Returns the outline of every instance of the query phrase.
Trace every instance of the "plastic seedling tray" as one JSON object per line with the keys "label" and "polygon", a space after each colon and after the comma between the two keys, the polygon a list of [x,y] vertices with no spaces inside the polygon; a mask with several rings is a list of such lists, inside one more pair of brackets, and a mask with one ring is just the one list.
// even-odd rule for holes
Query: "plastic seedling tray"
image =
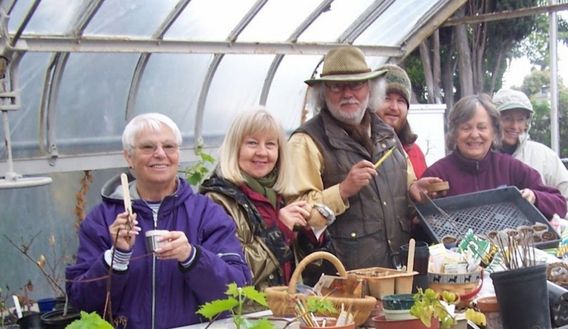
{"label": "plastic seedling tray", "polygon": [[421,204],[416,204],[416,209],[427,234],[436,242],[441,242],[441,238],[447,235],[452,235],[461,239],[470,228],[477,235],[487,235],[488,232],[506,229],[514,229],[522,225],[531,225],[537,222],[546,224],[549,231],[554,233],[556,239],[534,243],[537,248],[551,248],[557,246],[560,238],[556,232],[550,225],[548,221],[537,208],[522,197],[519,190],[515,187],[504,187],[495,189],[436,199],[431,202],[427,201]]}

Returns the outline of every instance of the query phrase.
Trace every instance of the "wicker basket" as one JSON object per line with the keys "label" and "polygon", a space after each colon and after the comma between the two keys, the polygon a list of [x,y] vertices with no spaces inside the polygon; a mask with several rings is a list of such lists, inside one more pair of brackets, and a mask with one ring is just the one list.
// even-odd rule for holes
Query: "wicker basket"
{"label": "wicker basket", "polygon": [[[296,286],[301,274],[307,265],[316,260],[321,259],[327,260],[333,264],[341,277],[347,277],[347,273],[343,265],[335,256],[330,253],[320,251],[308,255],[298,264],[292,275],[289,286],[283,286],[269,287],[264,290],[269,307],[275,316],[286,317],[295,317],[294,305],[297,298],[304,300],[308,298],[308,295],[296,293]],[[324,298],[332,302],[337,310],[340,310],[343,303],[345,309],[350,309],[354,316],[355,325],[359,326],[366,322],[376,305],[377,301],[374,297],[368,296],[361,298],[335,297],[330,296],[326,297],[321,297],[311,296],[311,298]]]}

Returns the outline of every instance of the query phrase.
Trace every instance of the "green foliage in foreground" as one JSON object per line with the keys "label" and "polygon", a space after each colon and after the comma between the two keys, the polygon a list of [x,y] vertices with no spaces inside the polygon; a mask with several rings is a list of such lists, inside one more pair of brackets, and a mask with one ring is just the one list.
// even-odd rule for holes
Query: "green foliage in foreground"
{"label": "green foliage in foreground", "polygon": [[264,307],[268,307],[265,294],[256,290],[253,286],[239,287],[234,283],[230,283],[224,295],[228,296],[224,299],[218,299],[201,306],[197,312],[199,314],[211,321],[215,320],[219,315],[225,312],[230,312],[232,315],[234,324],[238,329],[242,328],[251,329],[273,329],[275,326],[266,319],[251,321],[243,316],[243,308],[246,300],[251,300]]}
{"label": "green foliage in foreground", "polygon": [[88,312],[81,311],[81,318],[74,321],[65,328],[68,329],[113,329],[113,326],[106,321],[101,318],[96,312],[86,313]]}

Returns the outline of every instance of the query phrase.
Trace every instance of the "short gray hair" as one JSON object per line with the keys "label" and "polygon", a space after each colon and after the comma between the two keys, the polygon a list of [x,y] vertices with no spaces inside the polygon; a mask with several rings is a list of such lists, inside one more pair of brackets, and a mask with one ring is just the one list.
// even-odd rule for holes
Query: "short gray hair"
{"label": "short gray hair", "polygon": [[153,131],[159,131],[162,124],[170,128],[174,134],[178,146],[181,146],[182,142],[182,138],[181,131],[172,119],[163,114],[154,112],[152,113],[147,113],[136,116],[128,123],[124,129],[122,136],[122,145],[124,150],[131,154],[135,147],[135,139],[138,133],[146,129]]}
{"label": "short gray hair", "polygon": [[466,96],[460,99],[454,106],[448,117],[448,131],[446,135],[446,144],[448,149],[453,151],[456,147],[457,131],[460,125],[470,120],[475,115],[476,109],[478,104],[482,106],[487,112],[490,118],[495,137],[492,144],[493,149],[501,147],[501,135],[500,116],[490,98],[487,94],[481,93],[481,94]]}

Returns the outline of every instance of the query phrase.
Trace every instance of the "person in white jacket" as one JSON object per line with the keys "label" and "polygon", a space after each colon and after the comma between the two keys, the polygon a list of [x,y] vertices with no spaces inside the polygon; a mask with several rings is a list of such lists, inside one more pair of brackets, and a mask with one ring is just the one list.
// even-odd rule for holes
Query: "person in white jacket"
{"label": "person in white jacket", "polygon": [[568,171],[556,153],[546,145],[537,142],[530,139],[529,132],[532,116],[534,112],[532,105],[529,99],[523,92],[510,89],[501,89],[493,96],[493,101],[501,116],[502,138],[501,152],[509,154],[536,169],[540,174],[545,184],[551,186],[556,187],[562,194],[568,201]]}

